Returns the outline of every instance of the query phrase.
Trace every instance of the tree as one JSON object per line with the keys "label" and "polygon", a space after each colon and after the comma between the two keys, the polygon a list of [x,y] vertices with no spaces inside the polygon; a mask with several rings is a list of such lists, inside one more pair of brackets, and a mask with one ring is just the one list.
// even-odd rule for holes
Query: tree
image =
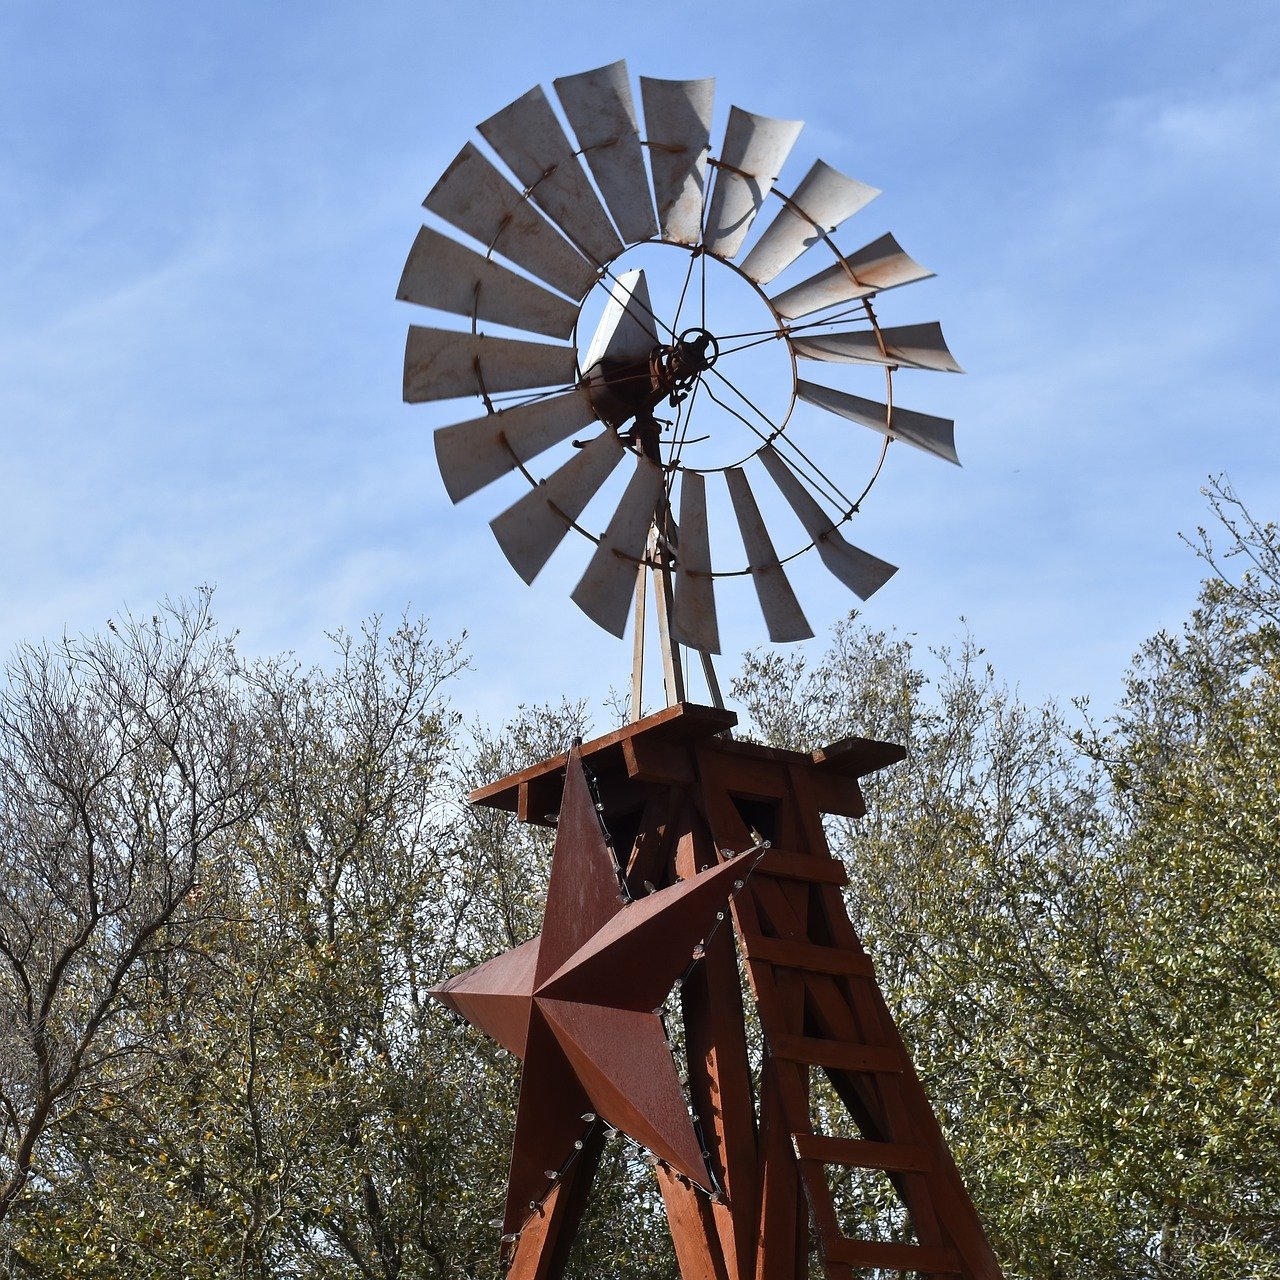
{"label": "tree", "polygon": [[1201,550],[1219,571],[1244,557],[1250,570],[1236,579],[1216,571],[1182,634],[1155,636],[1136,657],[1122,704],[1109,724],[1072,730],[1055,708],[1028,709],[1002,687],[973,644],[936,655],[928,675],[907,642],[845,624],[817,665],[767,656],[750,661],[737,688],[762,736],[785,745],[809,745],[857,729],[909,744],[904,765],[866,780],[871,813],[861,824],[833,823],[832,840],[852,868],[851,907],[1008,1272],[1025,1278],[1280,1276],[1280,942],[1275,929],[1280,825],[1280,690],[1276,619],[1280,612],[1280,534],[1248,517],[1227,488],[1210,492],[1229,537],[1221,553],[1202,535]]}
{"label": "tree", "polygon": [[[544,834],[458,800],[470,787],[561,749],[583,728],[581,707],[529,708],[498,732],[464,733],[446,698],[463,661],[457,645],[434,643],[421,623],[386,632],[372,623],[357,637],[339,635],[331,668],[304,670],[285,660],[238,665],[234,690],[255,741],[255,804],[236,831],[234,852],[215,886],[201,873],[203,914],[176,946],[150,956],[147,1007],[138,1013],[151,1049],[144,1068],[87,1098],[50,1137],[46,1180],[24,1199],[11,1232],[10,1270],[41,1276],[218,1277],[472,1277],[495,1266],[498,1240],[489,1220],[501,1211],[518,1076],[516,1064],[478,1035],[455,1027],[425,989],[458,969],[537,932],[549,845]],[[626,1150],[612,1150],[586,1236],[585,1275],[610,1256],[623,1276],[651,1275],[653,1225],[623,1233],[605,1228],[620,1201],[643,1200],[652,1176]]]}
{"label": "tree", "polygon": [[0,1222],[9,1214],[32,1176],[56,1177],[39,1163],[42,1140],[102,1090],[125,1087],[144,1070],[157,1045],[147,1014],[152,997],[152,962],[167,949],[182,947],[204,916],[209,883],[223,875],[234,835],[253,810],[256,767],[251,735],[231,694],[231,647],[214,636],[205,594],[193,606],[167,605],[148,623],[127,617],[108,637],[66,638],[56,647],[23,647],[9,665],[0,703],[0,844],[5,865],[0,894]]}
{"label": "tree", "polygon": [[[514,1063],[425,998],[431,984],[528,937],[538,928],[548,852],[546,834],[460,800],[470,788],[562,750],[587,727],[582,706],[527,708],[499,728],[463,727],[448,705],[463,657],[417,623],[338,637],[331,665],[307,671],[286,660],[243,663],[211,627],[207,599],[107,637],[18,654],[0,710],[0,931],[5,1032],[0,1049],[9,1196],[0,1274],[49,1277],[476,1277],[492,1272],[518,1074]],[[805,749],[854,731],[908,744],[906,761],[866,780],[868,818],[831,823],[830,842],[851,868],[850,906],[1011,1280],[1187,1280],[1215,1275],[1280,1278],[1280,942],[1274,925],[1280,869],[1280,533],[1252,519],[1223,484],[1209,493],[1226,534],[1196,541],[1212,575],[1187,626],[1143,646],[1116,714],[1100,724],[1020,702],[971,641],[931,656],[849,620],[820,657],[751,657],[734,689],[760,738]],[[569,1274],[637,1279],[675,1272],[649,1170],[622,1145],[609,1151]]]}

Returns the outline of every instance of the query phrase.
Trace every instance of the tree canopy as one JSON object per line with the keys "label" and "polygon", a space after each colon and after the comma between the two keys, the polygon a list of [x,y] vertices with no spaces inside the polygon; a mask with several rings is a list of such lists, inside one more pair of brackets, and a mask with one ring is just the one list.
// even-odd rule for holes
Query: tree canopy
{"label": "tree canopy", "polygon": [[[0,696],[0,1274],[17,1277],[475,1277],[498,1274],[496,1240],[517,1081],[514,1063],[424,998],[427,986],[536,932],[548,850],[540,833],[461,801],[468,789],[560,750],[588,725],[583,706],[520,709],[505,726],[465,725],[449,705],[466,660],[418,622],[338,636],[327,667],[243,658],[213,624],[205,595],[91,638],[18,651]],[[1180,630],[1153,636],[1135,657],[1120,705],[1107,717],[1022,704],[972,640],[934,654],[847,620],[819,656],[753,654],[733,684],[746,733],[777,745],[810,747],[854,733],[906,743],[906,761],[867,779],[868,817],[831,822],[830,841],[850,869],[850,906],[1008,1276],[1039,1280],[1280,1276],[1280,529],[1253,519],[1223,484],[1209,490],[1216,528],[1192,540],[1208,571],[1196,609]],[[610,1151],[572,1270],[576,1276],[675,1276],[650,1172],[622,1146]]]}

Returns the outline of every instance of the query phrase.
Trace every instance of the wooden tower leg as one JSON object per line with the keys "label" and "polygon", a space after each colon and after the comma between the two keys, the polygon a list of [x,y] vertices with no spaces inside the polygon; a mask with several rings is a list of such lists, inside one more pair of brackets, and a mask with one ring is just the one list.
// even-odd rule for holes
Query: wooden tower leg
{"label": "wooden tower leg", "polygon": [[511,1257],[507,1280],[552,1280],[562,1274],[587,1203],[589,1191],[603,1152],[605,1132],[598,1128],[592,1130],[584,1142],[584,1147],[542,1207],[540,1213],[525,1226]]}

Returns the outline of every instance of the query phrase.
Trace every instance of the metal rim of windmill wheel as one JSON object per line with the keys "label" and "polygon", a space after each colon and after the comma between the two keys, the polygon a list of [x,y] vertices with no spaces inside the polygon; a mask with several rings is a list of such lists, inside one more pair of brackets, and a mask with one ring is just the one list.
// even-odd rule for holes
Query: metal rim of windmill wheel
{"label": "metal rim of windmill wheel", "polygon": [[[897,570],[849,542],[843,532],[878,477],[891,441],[898,440],[956,464],[952,421],[895,405],[894,374],[900,368],[960,372],[936,322],[882,326],[872,305],[880,293],[931,276],[888,233],[853,251],[839,249],[831,234],[880,193],[817,159],[790,194],[774,185],[803,125],[731,108],[718,156],[711,153],[714,81],[640,78],[641,124],[624,61],[553,81],[562,118],[538,86],[477,126],[494,159],[472,141],[466,144],[424,200],[425,209],[481,246],[475,249],[428,225],[417,234],[396,293],[400,299],[466,318],[469,330],[410,326],[405,353],[404,398],[411,402],[479,397],[484,413],[435,431],[437,459],[446,491],[455,504],[515,471],[524,474],[530,490],[490,522],[503,553],[525,582],[532,582],[571,530],[593,545],[572,599],[598,626],[624,636],[639,574],[650,571],[667,585],[672,639],[704,654],[721,651],[714,588],[717,579],[751,576],[771,641],[788,642],[813,635],[783,566],[811,548],[836,578],[865,601]],[[813,409],[876,433],[881,440],[855,497],[802,440]],[[762,323],[724,333],[707,315],[707,278],[723,272],[758,301]],[[883,372],[883,402],[801,377],[800,361],[877,367]],[[720,477],[747,562],[711,553],[708,478]],[[654,303],[646,270],[626,263],[652,247],[684,253],[688,266],[670,278],[676,305]],[[761,409],[736,372],[774,349],[785,357],[773,403]],[[582,513],[628,456],[633,469],[602,533],[587,529]],[[777,552],[758,496],[763,490],[803,531],[799,545]],[[700,435],[699,414],[711,404],[734,430]],[[775,280],[808,270],[807,255],[820,250],[827,260],[819,270],[775,291]]]}

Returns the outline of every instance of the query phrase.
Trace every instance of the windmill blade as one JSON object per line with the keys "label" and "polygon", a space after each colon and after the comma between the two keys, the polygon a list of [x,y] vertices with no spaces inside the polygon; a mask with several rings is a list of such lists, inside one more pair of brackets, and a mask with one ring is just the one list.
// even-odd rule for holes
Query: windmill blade
{"label": "windmill blade", "polygon": [[715,82],[713,78],[682,81],[640,77],[646,137],[657,212],[663,240],[694,246],[701,236]]}
{"label": "windmill blade", "polygon": [[706,653],[720,653],[720,646],[713,583],[704,475],[687,469],[682,472],[681,486],[678,553],[671,625],[672,633],[679,642]]}
{"label": "windmill blade", "polygon": [[398,299],[553,337],[567,338],[571,334],[579,312],[577,306],[425,225],[420,230],[409,253],[397,292]]}
{"label": "windmill blade", "polygon": [[939,323],[927,323],[881,328],[878,335],[873,329],[813,335],[787,335],[795,356],[825,362],[874,364],[963,373],[947,346]]}
{"label": "windmill blade", "polygon": [[770,639],[778,644],[812,638],[814,634],[799,605],[774,548],[743,469],[736,466],[725,471],[725,478],[737,519],[753,580]]}
{"label": "windmill blade", "polygon": [[528,190],[531,199],[595,264],[603,264],[622,252],[624,248],[607,217],[541,87],[537,86],[478,126],[479,131]]}
{"label": "windmill blade", "polygon": [[624,634],[636,581],[637,565],[642,556],[663,490],[663,471],[643,455],[636,457],[636,469],[609,524],[571,597],[584,613],[604,629],[621,638]]}
{"label": "windmill blade", "polygon": [[448,495],[455,504],[571,435],[595,419],[585,386],[566,394],[524,404],[436,430],[434,437],[438,467]]}
{"label": "windmill blade", "polygon": [[887,234],[838,263],[772,299],[772,306],[785,318],[796,318],[830,306],[860,298],[929,277],[935,274],[909,258],[892,235]]}
{"label": "windmill blade", "polygon": [[414,403],[515,390],[563,386],[574,383],[577,376],[575,348],[454,331],[415,326],[408,329],[404,367],[403,399]]}
{"label": "windmill blade", "polygon": [[621,460],[625,451],[615,432],[606,430],[583,448],[572,458],[490,523],[495,537],[509,562],[526,583],[532,582],[588,503]]}
{"label": "windmill blade", "polygon": [[603,68],[554,80],[557,95],[623,240],[629,244],[655,237],[658,233],[626,62],[621,60]]}
{"label": "windmill blade", "polygon": [[759,458],[814,543],[823,562],[832,573],[861,599],[866,600],[897,572],[897,568],[848,543],[839,532],[832,521],[772,446],[767,444],[758,453]]}
{"label": "windmill blade", "polygon": [[611,284],[610,297],[582,364],[583,371],[589,371],[601,360],[624,362],[647,360],[658,341],[653,311],[644,270],[636,269],[621,274]]}
{"label": "windmill blade", "polygon": [[785,204],[740,265],[743,273],[759,284],[768,283],[812,246],[881,193],[878,189],[848,177],[821,161],[816,161],[794,194]]}
{"label": "windmill blade", "polygon": [[478,148],[468,142],[425,198],[423,207],[570,297],[581,300],[597,278],[598,270],[556,231]]}
{"label": "windmill blade", "polygon": [[954,443],[954,421],[894,406],[891,411],[886,404],[799,380],[795,391],[799,398],[894,439],[898,439],[960,466]]}
{"label": "windmill blade", "polygon": [[731,110],[711,200],[704,240],[708,251],[724,259],[732,259],[737,255],[755,218],[774,183],[803,126],[803,121],[778,120],[746,112],[735,106]]}

